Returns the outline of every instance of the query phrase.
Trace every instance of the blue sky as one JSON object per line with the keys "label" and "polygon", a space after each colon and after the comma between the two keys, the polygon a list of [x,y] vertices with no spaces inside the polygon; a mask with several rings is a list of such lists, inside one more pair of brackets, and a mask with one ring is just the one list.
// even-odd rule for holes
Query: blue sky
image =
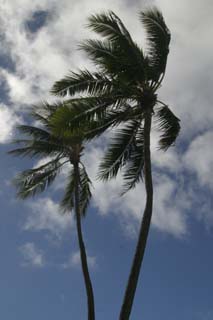
{"label": "blue sky", "polygon": [[[29,106],[45,99],[52,101],[49,91],[53,83],[72,70],[82,67],[92,67],[86,57],[76,49],[80,40],[93,36],[85,27],[86,18],[92,13],[107,9],[115,11],[122,19],[136,41],[145,48],[144,32],[136,16],[140,10],[151,4],[156,4],[162,11],[172,34],[172,38],[166,76],[159,94],[160,99],[169,105],[181,120],[181,134],[176,146],[166,153],[159,152],[156,147],[157,133],[155,129],[152,136],[152,150],[154,189],[154,210],[151,230],[131,319],[136,320],[142,319],[151,320],[156,319],[209,320],[213,318],[213,279],[212,275],[213,265],[212,245],[213,241],[213,212],[212,195],[213,167],[212,144],[213,135],[212,88],[212,62],[213,46],[210,40],[213,4],[211,0],[180,0],[174,3],[168,0],[144,1],[115,1],[81,0],[77,1],[33,0],[0,1],[0,99],[0,145],[1,177],[0,196],[1,205],[0,248],[2,255],[0,267],[1,283],[0,295],[1,303],[0,317],[5,320],[28,319],[86,319],[86,300],[80,264],[74,219],[72,215],[60,216],[58,205],[62,195],[67,169],[63,171],[56,183],[43,195],[24,202],[18,201],[10,182],[17,172],[38,164],[38,160],[17,159],[5,154],[11,147],[10,142],[16,135],[15,126],[19,123],[26,123]],[[93,182],[93,198],[87,217],[83,222],[84,236],[87,245],[88,259],[95,293],[97,320],[117,319],[137,237],[138,228],[145,200],[144,189],[142,184],[124,197],[119,196],[122,181],[121,177],[105,185],[95,180],[96,170],[108,137],[89,145],[84,159]]]}

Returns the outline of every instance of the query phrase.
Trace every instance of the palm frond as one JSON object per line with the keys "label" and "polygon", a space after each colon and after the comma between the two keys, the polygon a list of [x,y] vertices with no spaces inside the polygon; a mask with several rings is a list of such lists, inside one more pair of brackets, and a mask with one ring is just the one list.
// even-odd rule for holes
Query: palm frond
{"label": "palm frond", "polygon": [[[79,203],[80,215],[85,216],[88,205],[91,197],[91,193],[90,188],[91,182],[88,176],[84,166],[82,165],[79,169]],[[73,167],[70,171],[68,179],[68,183],[65,190],[64,196],[60,204],[61,207],[64,212],[70,211],[74,209],[75,203],[75,193],[76,183],[74,170]]]}
{"label": "palm frond", "polygon": [[128,31],[118,16],[114,12],[110,11],[108,13],[104,13],[96,15],[92,15],[89,19],[88,27],[94,31],[107,39],[119,53],[120,57],[123,62],[123,69],[129,65],[129,72],[133,68],[139,72],[140,72],[140,76],[144,76],[144,59],[142,51],[132,39]]}
{"label": "palm frond", "polygon": [[90,189],[91,181],[88,176],[88,175],[84,166],[82,165],[79,169],[80,182],[79,185],[80,188],[79,193],[79,203],[81,215],[85,216],[91,197],[91,193]]}
{"label": "palm frond", "polygon": [[88,27],[97,33],[111,41],[114,41],[118,39],[124,39],[130,43],[132,41],[130,35],[123,25],[121,27],[120,23],[120,19],[111,11],[107,12],[105,12],[98,14],[89,16],[89,20]]}
{"label": "palm frond", "polygon": [[86,98],[81,98],[67,101],[62,108],[61,108],[54,113],[50,121],[53,133],[57,136],[64,137],[68,137],[73,134],[86,132],[91,130],[97,127],[95,123],[103,124],[103,120],[107,113],[107,109],[111,107],[112,109],[115,104],[117,105],[122,102],[118,100],[118,97],[114,98],[113,97],[105,98],[100,98],[88,97]]}
{"label": "palm frond", "polygon": [[180,121],[169,108],[168,106],[164,106],[159,108],[156,114],[157,119],[159,124],[159,129],[163,132],[160,138],[159,143],[160,149],[165,150],[167,150],[170,146],[174,145],[180,131]]}
{"label": "palm frond", "polygon": [[87,70],[81,70],[77,73],[73,72],[69,75],[62,79],[56,82],[55,83],[51,91],[52,94],[64,97],[64,96],[68,95],[72,96],[81,93],[93,94],[97,94],[100,92],[102,92],[107,89],[108,90],[112,85],[110,79],[109,79],[101,73],[95,72],[97,73],[92,73]]}
{"label": "palm frond", "polygon": [[62,210],[64,213],[72,211],[74,209],[75,199],[75,177],[73,168],[71,168],[71,169],[68,176],[68,182],[66,186],[63,198],[60,203],[60,206]]}
{"label": "palm frond", "polygon": [[136,186],[137,183],[143,178],[144,158],[144,133],[142,128],[140,128],[137,133],[135,141],[134,147],[133,147],[126,166],[125,167],[123,177],[125,182],[123,186],[123,193],[121,194],[124,194]]}
{"label": "palm frond", "polygon": [[22,134],[33,137],[34,139],[38,139],[42,140],[47,141],[50,139],[50,133],[45,130],[41,128],[27,125],[18,125],[17,128],[18,131]]}
{"label": "palm frond", "polygon": [[166,25],[163,17],[161,12],[157,8],[153,7],[153,8],[146,11],[140,13],[140,18],[142,23],[145,28],[147,33],[148,47],[148,60],[149,62],[151,75],[150,76],[154,81],[158,81],[161,75],[164,74],[166,66],[168,53],[169,53],[169,45],[171,36],[169,30]]}
{"label": "palm frond", "polygon": [[50,104],[47,102],[45,101],[39,104],[31,106],[31,111],[30,113],[33,119],[37,121],[43,125],[47,130],[49,122],[49,117],[58,109],[63,105],[63,102],[57,102]]}
{"label": "palm frond", "polygon": [[56,158],[51,161],[37,168],[26,170],[18,174],[13,181],[13,183],[15,186],[17,190],[17,196],[22,199],[26,199],[27,198],[35,195],[44,191],[54,180],[59,170],[59,168],[65,163],[60,163],[60,158]]}
{"label": "palm frond", "polygon": [[[20,143],[24,143],[24,146],[22,147],[11,150],[7,153],[14,155],[15,156],[32,157],[36,157],[53,156],[58,154],[59,153],[66,153],[66,149],[68,149],[63,144],[55,143],[50,141],[28,140],[24,139],[26,140],[20,139]],[[18,143],[19,139],[14,142]]]}
{"label": "palm frond", "polygon": [[89,58],[91,58],[94,63],[99,66],[104,70],[109,72],[109,74],[112,73],[118,72],[120,69],[120,62],[119,58],[120,58],[118,50],[114,44],[108,41],[103,41],[91,39],[88,40],[83,42],[80,46],[80,48],[88,54]]}
{"label": "palm frond", "polygon": [[126,51],[122,51],[114,42],[104,41],[90,39],[81,44],[80,48],[84,50],[88,55],[94,63],[96,65],[105,73],[109,74],[113,79],[120,79],[120,80],[124,79],[127,81],[132,82],[134,78],[140,81],[144,81],[145,73],[143,69],[143,60],[144,60],[142,51],[137,47],[137,54],[140,59],[140,64],[136,58],[132,59]]}
{"label": "palm frond", "polygon": [[137,120],[132,120],[125,124],[124,128],[117,130],[117,131],[112,139],[112,144],[111,142],[109,146],[104,157],[101,162],[99,167],[98,178],[105,181],[110,179],[116,176],[119,170],[125,165],[126,161],[129,157],[131,150],[134,146],[135,135],[136,135],[139,124]]}
{"label": "palm frond", "polygon": [[138,119],[138,117],[141,117],[141,107],[137,105],[136,106],[132,106],[127,103],[124,103],[124,104],[116,108],[108,108],[105,113],[103,113],[101,117],[92,122],[90,122],[90,125],[84,133],[84,137],[86,140],[90,140],[94,138],[99,136],[109,128],[115,127],[119,125],[128,121]]}

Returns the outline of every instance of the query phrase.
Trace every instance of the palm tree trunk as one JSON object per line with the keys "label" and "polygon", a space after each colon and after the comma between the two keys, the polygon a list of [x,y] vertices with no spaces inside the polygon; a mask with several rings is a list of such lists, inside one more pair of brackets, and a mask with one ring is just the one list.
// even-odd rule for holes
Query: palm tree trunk
{"label": "palm tree trunk", "polygon": [[82,234],[81,221],[81,215],[79,205],[79,171],[78,163],[74,165],[75,181],[75,208],[76,218],[77,230],[79,246],[80,252],[81,262],[84,279],[86,290],[87,295],[88,315],[88,320],[95,320],[95,316],[94,297],[93,290],[91,281],[89,273],[87,260],[86,251],[84,243]]}
{"label": "palm tree trunk", "polygon": [[150,136],[152,115],[151,112],[147,112],[145,117],[144,124],[144,174],[146,194],[146,203],[143,218],[141,224],[138,241],[132,265],[128,281],[120,314],[120,320],[128,320],[130,316],[136,290],[141,267],[143,259],[151,221],[152,214],[153,198],[153,190],[152,179],[151,166],[150,143]]}

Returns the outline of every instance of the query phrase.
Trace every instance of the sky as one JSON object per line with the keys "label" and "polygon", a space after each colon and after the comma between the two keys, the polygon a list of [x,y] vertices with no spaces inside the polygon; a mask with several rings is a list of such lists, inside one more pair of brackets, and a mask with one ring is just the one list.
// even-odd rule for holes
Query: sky
{"label": "sky", "polygon": [[[87,19],[92,13],[112,10],[120,17],[137,43],[146,49],[145,35],[137,13],[155,4],[161,10],[172,36],[166,74],[163,85],[159,92],[159,98],[166,103],[181,120],[181,132],[176,145],[165,153],[157,150],[157,131],[153,132],[151,143],[154,187],[154,209],[151,229],[142,270],[130,320],[155,319],[209,320],[213,318],[213,257],[212,253],[213,235],[213,205],[212,201],[213,179],[213,156],[212,147],[213,133],[212,88],[213,78],[212,67],[213,45],[211,39],[213,27],[212,17],[213,5],[212,0],[181,0],[177,1],[163,0],[118,0],[77,0],[33,0],[0,0],[0,174],[1,181],[0,190],[1,215],[0,234],[0,250],[2,258],[0,265],[0,298],[1,302],[0,317],[5,320],[28,319],[77,319],[86,320],[86,296],[81,272],[75,224],[73,214],[61,215],[58,203],[62,196],[66,173],[66,168],[52,187],[42,195],[24,202],[17,199],[11,181],[17,172],[38,165],[38,160],[16,159],[6,153],[12,148],[11,140],[17,137],[16,126],[21,123],[26,123],[29,107],[44,100],[54,101],[49,92],[54,82],[73,70],[84,67],[94,68],[83,53],[78,50],[78,45],[84,39],[95,37],[86,27]],[[83,222],[83,231],[87,249],[89,266],[94,287],[97,320],[117,320],[137,238],[139,224],[142,216],[145,199],[143,184],[120,198],[122,180],[121,176],[105,185],[95,179],[98,165],[107,143],[106,139],[89,144],[84,161],[93,183],[93,198],[87,215]],[[43,163],[49,159],[39,159]]]}

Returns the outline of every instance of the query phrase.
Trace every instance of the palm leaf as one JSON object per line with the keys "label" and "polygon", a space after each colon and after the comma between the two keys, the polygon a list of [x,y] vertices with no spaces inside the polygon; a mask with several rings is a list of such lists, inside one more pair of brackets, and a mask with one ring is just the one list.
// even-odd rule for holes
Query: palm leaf
{"label": "palm leaf", "polygon": [[[48,141],[49,142],[44,141],[34,140],[26,140],[20,139],[20,143],[24,142],[24,146],[22,147],[11,150],[7,153],[14,155],[14,156],[33,157],[41,157],[50,155],[51,156],[57,155],[59,153],[66,153],[66,148],[65,146],[61,144]],[[19,140],[16,140],[15,143],[19,143]]]}
{"label": "palm leaf", "polygon": [[27,125],[19,125],[18,127],[17,125],[17,130],[22,134],[26,135],[31,136],[35,139],[39,139],[41,140],[48,141],[50,138],[50,133],[45,130],[41,128]]}
{"label": "palm leaf", "polygon": [[81,132],[87,132],[102,126],[108,114],[108,109],[113,109],[116,104],[116,108],[125,100],[119,101],[119,97],[99,98],[90,97],[86,98],[81,98],[67,101],[63,106],[53,114],[50,121],[53,133],[57,136],[64,137],[68,137],[74,134],[81,134]]}
{"label": "palm leaf", "polygon": [[169,30],[166,25],[161,12],[157,8],[153,8],[148,10],[140,13],[140,18],[145,28],[147,33],[148,47],[148,59],[150,67],[150,72],[151,72],[150,76],[152,80],[158,81],[161,74],[164,74],[166,66],[167,58],[169,51],[169,45],[171,36]]}
{"label": "palm leaf", "polygon": [[75,199],[75,177],[73,168],[72,168],[69,173],[68,178],[68,182],[66,186],[63,198],[61,201],[60,206],[64,213],[72,211],[74,209]]}
{"label": "palm leaf", "polygon": [[[80,212],[82,216],[85,216],[87,207],[88,207],[91,196],[90,186],[91,182],[87,174],[84,166],[82,165],[79,169],[79,206]],[[70,211],[74,209],[75,199],[75,182],[76,184],[74,170],[72,167],[69,174],[68,181],[63,198],[60,205],[63,211],[65,212]]]}
{"label": "palm leaf", "polygon": [[117,131],[112,139],[112,143],[110,144],[106,153],[100,164],[99,169],[98,178],[102,180],[107,180],[116,176],[118,172],[125,164],[134,145],[135,136],[137,132],[137,129],[139,124],[136,120],[132,120],[127,123],[122,129],[117,130]]}
{"label": "palm leaf", "polygon": [[110,11],[108,13],[104,13],[96,15],[92,15],[89,19],[88,27],[97,33],[100,34],[113,44],[122,59],[125,63],[123,67],[128,64],[136,70],[136,65],[139,72],[144,76],[144,59],[142,51],[132,39],[128,31],[122,22],[114,12]]}
{"label": "palm leaf", "polygon": [[72,73],[61,80],[56,82],[53,87],[51,91],[52,94],[64,97],[64,96],[68,95],[72,96],[79,93],[96,94],[111,87],[111,81],[105,76],[101,73],[95,72],[97,73],[91,73],[87,70],[81,70],[77,73],[72,72]]}
{"label": "palm leaf", "polygon": [[90,189],[91,181],[88,176],[86,170],[84,166],[83,165],[79,168],[80,184],[79,182],[80,187],[79,194],[79,203],[81,215],[85,216],[87,208],[89,204],[91,197],[91,193]]}
{"label": "palm leaf", "polygon": [[138,55],[140,58],[140,64],[136,58],[132,59],[126,51],[122,51],[114,42],[95,40],[87,40],[79,47],[85,51],[94,63],[96,65],[105,73],[109,74],[113,79],[124,79],[127,81],[132,81],[135,77],[139,81],[143,81],[145,74],[143,68],[143,55],[142,51],[138,48]]}
{"label": "palm leaf", "polygon": [[103,133],[108,129],[114,127],[118,126],[123,123],[126,123],[127,121],[140,119],[143,115],[143,113],[141,108],[142,107],[137,105],[133,106],[127,103],[124,103],[124,104],[116,108],[112,107],[107,109],[105,113],[103,113],[101,117],[92,122],[90,122],[90,125],[84,133],[84,139],[86,140],[90,140],[101,135]]}
{"label": "palm leaf", "polygon": [[35,195],[42,192],[50,185],[51,185],[55,178],[59,170],[59,169],[64,163],[62,164],[59,162],[60,158],[57,158],[37,168],[33,169],[26,170],[18,174],[13,181],[13,183],[15,186],[17,190],[17,196],[22,199],[26,199],[27,198]]}
{"label": "palm leaf", "polygon": [[143,178],[144,158],[144,136],[143,129],[140,128],[137,133],[135,141],[134,147],[133,147],[126,166],[125,167],[123,177],[125,182],[123,187],[124,187],[123,193],[121,194],[124,194],[136,186],[137,183]]}
{"label": "palm leaf", "polygon": [[40,123],[46,128],[48,129],[49,119],[50,116],[58,109],[63,105],[63,102],[57,102],[50,104],[47,102],[45,101],[40,104],[32,106],[31,111],[30,113],[34,120],[38,121]]}
{"label": "palm leaf", "polygon": [[157,120],[158,121],[160,130],[163,132],[161,136],[159,141],[160,149],[165,150],[167,150],[170,146],[174,145],[175,142],[178,136],[180,129],[180,121],[167,106],[162,106],[164,107],[159,108],[156,114]]}

